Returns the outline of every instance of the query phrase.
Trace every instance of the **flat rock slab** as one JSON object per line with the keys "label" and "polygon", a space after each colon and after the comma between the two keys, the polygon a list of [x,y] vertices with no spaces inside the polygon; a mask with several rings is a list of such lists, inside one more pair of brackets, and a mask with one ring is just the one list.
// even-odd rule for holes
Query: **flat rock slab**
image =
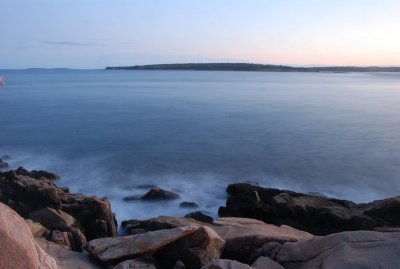
{"label": "flat rock slab", "polygon": [[215,226],[213,227],[216,231],[223,239],[227,241],[236,239],[241,238],[252,237],[262,239],[261,241],[266,242],[285,242],[290,241],[294,242],[308,240],[314,237],[309,233],[292,228],[292,227],[283,225],[279,227],[275,225],[265,223],[261,221],[253,219],[229,217],[225,217],[214,220]]}
{"label": "flat rock slab", "polygon": [[169,244],[187,235],[194,233],[199,227],[188,226],[171,229],[161,230],[136,235],[120,236],[96,239],[89,242],[87,248],[88,252],[101,261],[106,262],[127,258],[132,258],[152,253]]}
{"label": "flat rock slab", "polygon": [[104,269],[104,267],[96,262],[86,253],[72,251],[67,248],[46,240],[37,238],[36,241],[39,246],[49,255],[56,261],[58,266],[62,269]]}
{"label": "flat rock slab", "polygon": [[248,263],[253,253],[264,244],[270,242],[279,242],[277,243],[304,241],[313,238],[313,235],[287,226],[280,226],[280,227],[252,219],[240,218],[231,218],[227,217],[214,220],[214,224],[213,229],[226,241],[222,257],[226,259],[233,259],[241,262]]}
{"label": "flat rock slab", "polygon": [[278,254],[276,259],[287,269],[315,269],[319,268],[330,269],[339,269],[343,268],[360,269],[394,269],[399,268],[400,262],[400,233],[393,232],[391,233],[384,233],[369,231],[355,231],[351,232],[343,232],[322,237],[316,237],[310,240],[296,243],[285,243]]}

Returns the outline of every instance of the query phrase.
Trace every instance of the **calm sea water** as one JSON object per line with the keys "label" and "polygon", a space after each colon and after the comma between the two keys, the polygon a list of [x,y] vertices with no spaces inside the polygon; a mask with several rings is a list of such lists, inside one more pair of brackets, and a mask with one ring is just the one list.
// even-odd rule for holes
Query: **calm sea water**
{"label": "calm sea water", "polygon": [[[318,192],[326,195],[358,201],[366,201],[400,194],[400,74],[388,73],[345,73],[341,74],[325,73],[200,72],[182,71],[116,71],[36,70],[18,71],[2,70],[0,74],[7,77],[8,85],[0,87],[0,155],[7,154],[13,156],[12,167],[22,165],[29,169],[45,169],[59,174],[62,178],[57,184],[70,187],[72,191],[109,197],[119,219],[152,217],[162,214],[182,215],[189,211],[178,207],[180,201],[193,201],[199,204],[202,210],[214,215],[225,200],[225,187],[231,182],[256,181],[265,186],[309,192]],[[153,184],[179,193],[183,200],[164,203],[124,202],[122,197],[146,193],[146,189],[138,188],[141,184]]]}

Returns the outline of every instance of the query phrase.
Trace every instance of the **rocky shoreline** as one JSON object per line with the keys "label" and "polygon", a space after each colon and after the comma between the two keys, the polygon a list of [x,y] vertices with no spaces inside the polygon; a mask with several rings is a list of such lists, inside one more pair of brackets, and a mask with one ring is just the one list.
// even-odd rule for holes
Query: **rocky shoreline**
{"label": "rocky shoreline", "polygon": [[[70,193],[67,188],[58,187],[58,175],[44,171],[29,171],[21,167],[15,170],[9,170],[6,155],[0,163],[0,268],[44,268],[79,269],[113,268],[117,269],[134,268],[164,269],[175,268],[202,269],[249,268],[264,269],[361,268],[400,268],[400,196],[363,204],[321,196],[261,187],[246,183],[231,184],[227,188],[228,198],[225,206],[219,207],[219,218],[214,219],[198,211],[182,217],[163,216],[145,220],[126,220],[121,223],[122,235],[117,235],[117,222],[108,199]],[[141,197],[129,197],[124,200],[155,200],[161,203],[165,200],[179,199],[179,195],[150,185],[148,192]],[[181,206],[196,209],[196,203],[182,201]]]}

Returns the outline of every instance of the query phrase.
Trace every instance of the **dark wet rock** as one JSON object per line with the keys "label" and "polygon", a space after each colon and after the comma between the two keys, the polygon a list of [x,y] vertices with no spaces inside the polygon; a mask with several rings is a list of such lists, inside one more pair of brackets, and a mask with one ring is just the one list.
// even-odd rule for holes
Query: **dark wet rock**
{"label": "dark wet rock", "polygon": [[400,217],[395,212],[400,210],[399,197],[392,198],[367,204],[359,204],[349,201],[309,195],[290,191],[267,188],[263,188],[243,183],[229,185],[227,189],[229,196],[226,203],[226,207],[220,207],[219,212],[220,216],[244,217],[258,219],[276,225],[287,225],[319,235],[323,235],[341,231],[362,230],[372,230],[377,227],[387,226],[391,227],[400,225]]}
{"label": "dark wet rock", "polygon": [[39,179],[43,178],[45,179],[54,180],[59,179],[59,176],[57,175],[56,174],[41,170],[33,170],[30,172],[30,176],[34,178]]}
{"label": "dark wet rock", "polygon": [[174,269],[186,269],[186,267],[184,263],[182,261],[178,260],[175,264],[173,268]]}
{"label": "dark wet rock", "polygon": [[204,226],[197,228],[195,232],[185,236],[172,243],[167,245],[159,251],[157,252],[155,256],[165,268],[173,268],[179,260],[183,263],[187,269],[197,269],[204,265],[208,264],[211,260],[219,258],[221,254],[225,241],[210,227]]}
{"label": "dark wet rock", "polygon": [[189,218],[178,217],[164,216],[160,216],[160,217],[139,221],[136,224],[136,220],[125,221],[132,224],[126,224],[127,228],[139,229],[143,229],[146,231],[155,231],[165,229],[170,229],[180,227],[189,226],[198,227],[210,224],[200,222],[196,220]]}
{"label": "dark wet rock", "polygon": [[127,202],[140,200],[141,196],[137,195],[131,195],[133,196],[128,196],[123,198],[124,201]]}
{"label": "dark wet rock", "polygon": [[277,242],[268,242],[261,245],[263,246],[259,248],[254,251],[251,255],[248,261],[249,264],[253,263],[258,259],[261,257],[267,257],[275,259],[277,255],[282,247],[282,244]]}
{"label": "dark wet rock", "polygon": [[159,188],[155,185],[151,184],[141,184],[143,185],[139,185],[133,186],[137,189],[148,189]]}
{"label": "dark wet rock", "polygon": [[10,157],[12,156],[6,155],[4,155],[0,157],[1,160],[6,161],[13,159]]}
{"label": "dark wet rock", "polygon": [[124,233],[130,235],[142,233],[143,232],[138,232],[141,231],[146,232],[146,230],[145,230],[140,227],[141,221],[139,220],[125,220],[127,221],[122,221],[121,226],[122,229]]}
{"label": "dark wet rock", "polygon": [[59,176],[53,173],[41,170],[35,170],[29,171],[23,167],[21,166],[15,170],[15,173],[18,175],[24,176],[28,176],[32,178],[38,179],[42,179],[53,180],[59,179]]}
{"label": "dark wet rock", "polygon": [[208,223],[212,224],[213,222],[213,218],[205,214],[200,211],[196,211],[185,215],[184,217],[187,218],[191,218],[199,221],[204,223]]}
{"label": "dark wet rock", "polygon": [[169,191],[164,190],[160,188],[153,188],[146,193],[146,194],[139,198],[142,200],[171,200],[178,199],[181,197],[177,194]]}
{"label": "dark wet rock", "polygon": [[[30,172],[21,167],[19,169],[6,172],[0,173],[0,201],[8,205],[24,218],[29,218],[31,213],[47,207],[56,210],[61,210],[76,219],[78,227],[86,237],[90,239],[116,235],[116,224],[114,215],[113,215],[109,201],[105,198],[101,199],[94,196],[87,196],[80,194],[74,194],[66,193],[52,182],[48,180],[37,179],[30,176]],[[70,232],[68,229],[64,231]]]}
{"label": "dark wet rock", "polygon": [[4,162],[1,158],[0,161],[0,170],[8,170],[10,168],[7,162]]}
{"label": "dark wet rock", "polygon": [[197,204],[194,202],[189,202],[185,201],[185,202],[180,203],[180,207],[183,208],[197,208],[199,207],[198,204]]}

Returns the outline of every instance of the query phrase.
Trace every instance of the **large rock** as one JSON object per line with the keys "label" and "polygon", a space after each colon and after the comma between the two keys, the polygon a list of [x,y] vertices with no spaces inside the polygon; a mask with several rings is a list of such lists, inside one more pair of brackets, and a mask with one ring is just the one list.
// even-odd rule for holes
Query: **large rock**
{"label": "large rock", "polygon": [[285,268],[281,266],[281,265],[267,257],[259,257],[252,265],[252,267],[255,269],[285,269]]}
{"label": "large rock", "polygon": [[315,269],[319,268],[330,269],[338,269],[345,268],[358,269],[399,268],[400,260],[400,233],[384,233],[368,231],[355,231],[353,232],[344,232],[321,237],[316,237],[308,241],[293,243],[285,243],[278,254],[277,259],[286,269]]}
{"label": "large rock", "polygon": [[187,269],[197,269],[204,265],[208,264],[211,260],[220,258],[225,241],[210,227],[202,226],[193,233],[178,240],[173,243],[166,246],[164,248],[157,252],[156,256],[160,261],[164,268],[168,268],[172,269],[177,262],[181,260]]}
{"label": "large rock", "polygon": [[164,229],[168,229],[186,226],[193,226],[197,227],[210,225],[208,223],[204,223],[191,218],[185,218],[166,216],[159,216],[159,217],[141,221],[134,220],[130,221],[129,228],[142,229],[149,231],[154,231]]}
{"label": "large rock", "polygon": [[8,205],[24,218],[29,218],[32,212],[48,207],[49,208],[63,211],[74,217],[79,223],[79,227],[86,237],[90,239],[116,235],[116,224],[114,214],[112,213],[110,203],[106,198],[100,199],[93,196],[87,196],[80,194],[70,194],[65,189],[59,188],[52,182],[46,179],[38,179],[31,177],[31,173],[23,168],[0,173],[0,201]]}
{"label": "large rock", "polygon": [[[210,263],[200,268],[203,269],[254,269],[248,265],[244,264],[234,260],[222,259],[214,259]],[[263,269],[267,269],[269,268],[265,268]]]}
{"label": "large rock", "polygon": [[52,242],[47,241],[43,239],[36,239],[36,243],[50,256],[55,260],[60,269],[105,269],[102,265],[93,260],[87,253],[82,253],[69,250],[66,248]]}
{"label": "large rock", "polygon": [[220,216],[242,217],[258,219],[276,225],[287,225],[316,234],[321,235],[342,231],[359,230],[372,230],[377,227],[390,226],[396,226],[400,225],[400,218],[397,213],[400,209],[399,197],[392,198],[382,201],[377,201],[367,204],[358,204],[348,201],[304,194],[290,191],[267,188],[263,188],[243,183],[228,185],[227,191],[229,195],[226,206],[219,209]]}
{"label": "large rock", "polygon": [[59,269],[55,261],[43,251],[41,247],[37,245],[33,238],[32,234],[24,220],[15,212],[5,205],[0,202],[0,268],[9,269],[13,268],[14,269]]}
{"label": "large rock", "polygon": [[53,230],[54,229],[59,229],[64,230],[72,227],[76,225],[76,221],[74,217],[63,211],[62,210],[45,207],[45,208],[32,212],[29,215],[30,219],[41,224],[49,229]]}
{"label": "large rock", "polygon": [[303,241],[313,238],[313,235],[287,226],[283,226],[279,227],[274,225],[264,223],[264,222],[252,219],[238,218],[222,218],[214,220],[215,226],[213,227],[215,230],[226,242],[222,256],[225,259],[232,259],[247,263],[251,263],[250,258],[254,251],[261,247],[266,243],[274,242],[279,243]]}
{"label": "large rock", "polygon": [[117,260],[133,258],[153,253],[165,246],[172,243],[181,238],[195,232],[199,228],[190,226],[181,227],[172,229],[149,232],[143,234],[123,236],[119,236],[107,238],[101,238],[90,241],[87,246],[87,251],[96,258],[104,262],[112,262]]}

